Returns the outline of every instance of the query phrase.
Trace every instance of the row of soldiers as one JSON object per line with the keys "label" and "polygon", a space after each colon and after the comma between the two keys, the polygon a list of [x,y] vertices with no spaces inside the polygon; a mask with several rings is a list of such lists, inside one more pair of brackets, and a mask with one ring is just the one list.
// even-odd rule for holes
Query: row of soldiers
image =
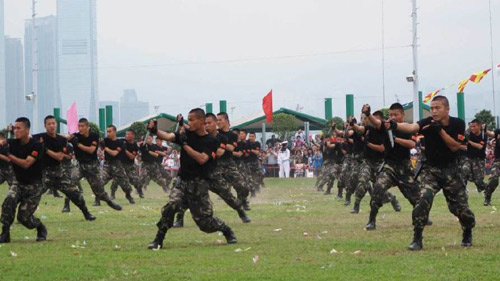
{"label": "row of soldiers", "polygon": [[[459,220],[463,229],[462,246],[467,247],[472,246],[472,229],[475,225],[474,215],[468,206],[467,181],[473,180],[479,193],[484,191],[484,206],[491,205],[491,197],[497,186],[500,173],[500,143],[499,138],[500,130],[490,131],[477,120],[470,121],[467,131],[463,120],[449,116],[449,103],[445,96],[436,96],[431,103],[431,116],[412,124],[404,123],[404,110],[402,105],[398,103],[392,104],[389,110],[389,118],[385,119],[381,111],[372,112],[369,105],[363,105],[360,124],[355,118],[349,118],[340,131],[334,123],[328,135],[321,141],[320,148],[323,152],[324,160],[321,173],[316,182],[316,188],[320,192],[326,184],[325,195],[330,194],[336,178],[338,190],[337,198],[341,199],[345,188],[345,205],[350,205],[351,195],[355,195],[354,207],[349,211],[354,214],[359,213],[360,203],[367,192],[371,195],[369,218],[365,230],[375,230],[378,211],[386,203],[390,202],[396,212],[400,211],[401,207],[395,196],[387,191],[393,186],[397,186],[403,195],[413,207],[414,238],[409,247],[410,250],[420,250],[423,246],[423,228],[432,224],[429,215],[434,195],[442,189],[446,198],[449,209]],[[484,184],[484,173],[485,153],[488,137],[495,138],[495,159],[488,184]],[[422,153],[415,168],[411,165],[410,150],[417,147],[417,134],[422,136],[418,142]]]}
{"label": "row of soldiers", "polygon": [[[14,220],[17,206],[19,205],[17,220],[29,229],[37,228],[37,241],[45,241],[47,234],[46,227],[34,215],[42,196],[47,190],[60,191],[66,196],[63,212],[70,212],[69,201],[73,202],[82,212],[86,220],[92,221],[96,219],[89,211],[85,202],[80,182],[83,177],[87,180],[95,196],[94,205],[100,205],[101,200],[116,210],[122,210],[121,206],[113,202],[116,189],[120,186],[131,204],[136,203],[131,195],[133,186],[142,199],[144,190],[152,179],[167,192],[172,178],[166,170],[161,167],[161,158],[166,156],[161,139],[157,136],[157,145],[153,144],[153,136],[148,134],[143,145],[138,146],[135,140],[135,132],[128,129],[124,141],[116,137],[116,127],[111,125],[106,128],[106,138],[100,140],[98,135],[91,133],[88,120],[84,118],[80,119],[78,125],[79,132],[71,135],[57,135],[57,122],[53,116],[47,116],[44,121],[46,132],[30,136],[30,121],[23,117],[17,119],[13,129],[15,138],[7,140],[0,134],[0,184],[6,181],[9,185],[8,193],[2,206],[0,243],[10,242],[10,228]],[[260,166],[256,157],[260,152],[260,144],[255,141],[255,134],[251,134],[247,142],[245,131],[240,132],[238,136],[229,130],[229,121],[226,113],[220,113],[219,116],[211,116],[212,123],[206,122],[207,129],[218,141],[226,153],[216,157],[221,158],[217,170],[210,171],[211,182],[210,189],[221,196],[239,215],[243,222],[251,222],[244,210],[250,210],[248,200],[249,194],[255,195],[264,180],[262,170],[256,171],[255,167]],[[97,154],[99,148],[104,152],[104,165],[100,169]],[[139,155],[142,161],[142,167],[140,175],[136,167],[135,162]],[[105,191],[104,186],[112,179],[111,197]],[[182,130],[186,126],[180,114],[179,123]],[[230,191],[231,185],[235,188],[238,198],[234,197]],[[181,186],[180,175],[174,188]],[[77,166],[72,163],[73,155],[77,161]],[[181,219],[178,226],[182,226]]]}

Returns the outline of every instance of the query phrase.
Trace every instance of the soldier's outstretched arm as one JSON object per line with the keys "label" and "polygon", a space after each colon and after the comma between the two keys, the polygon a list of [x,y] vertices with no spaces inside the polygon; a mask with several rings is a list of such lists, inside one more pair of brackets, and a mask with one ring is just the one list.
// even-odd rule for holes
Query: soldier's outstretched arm
{"label": "soldier's outstretched arm", "polygon": [[418,133],[420,129],[420,127],[418,123],[396,123],[395,121],[391,121],[391,129],[393,130],[397,130],[405,133],[414,134]]}

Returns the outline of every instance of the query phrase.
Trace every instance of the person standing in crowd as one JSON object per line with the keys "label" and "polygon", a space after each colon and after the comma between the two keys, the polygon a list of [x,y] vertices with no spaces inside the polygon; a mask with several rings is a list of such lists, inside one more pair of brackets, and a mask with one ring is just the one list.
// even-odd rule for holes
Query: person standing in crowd
{"label": "person standing in crowd", "polygon": [[279,177],[282,178],[289,178],[290,176],[290,151],[288,148],[288,143],[284,141],[281,145],[281,148],[278,154],[278,162],[280,170],[279,173]]}

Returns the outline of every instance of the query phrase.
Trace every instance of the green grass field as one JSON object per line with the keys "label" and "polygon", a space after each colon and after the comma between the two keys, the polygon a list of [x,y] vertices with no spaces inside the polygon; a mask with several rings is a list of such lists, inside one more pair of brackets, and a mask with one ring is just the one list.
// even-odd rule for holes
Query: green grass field
{"label": "green grass field", "polygon": [[[88,208],[99,218],[93,222],[87,222],[73,204],[71,214],[60,213],[64,200],[45,195],[36,214],[47,226],[49,235],[47,242],[35,242],[36,230],[28,230],[16,222],[11,231],[12,243],[0,245],[0,280],[7,280],[358,280],[500,280],[500,219],[495,207],[482,207],[483,197],[469,184],[470,204],[476,216],[477,225],[474,231],[474,247],[467,249],[460,247],[461,231],[457,219],[449,213],[442,193],[436,196],[431,214],[434,225],[426,228],[424,234],[424,251],[411,252],[406,249],[412,239],[411,206],[394,187],[391,191],[398,196],[403,208],[402,213],[395,213],[389,204],[380,210],[377,231],[368,232],[363,229],[369,212],[369,196],[363,200],[360,214],[352,215],[342,201],[334,200],[334,196],[325,196],[313,189],[314,179],[266,179],[266,187],[252,202],[252,211],[248,212],[253,223],[243,224],[235,212],[225,205],[216,195],[211,194],[215,215],[226,221],[235,230],[239,244],[227,245],[222,235],[201,233],[187,213],[184,229],[171,229],[167,235],[164,249],[157,251],[146,250],[146,246],[154,238],[161,207],[167,202],[167,195],[155,184],[147,190],[145,199],[136,198],[137,204],[129,205],[120,190],[117,194],[117,201],[125,207],[120,213],[105,206]],[[89,206],[94,201],[85,181],[85,197]],[[1,185],[0,190],[2,196],[6,193],[7,185]],[[493,203],[499,202],[499,196],[495,194]]]}

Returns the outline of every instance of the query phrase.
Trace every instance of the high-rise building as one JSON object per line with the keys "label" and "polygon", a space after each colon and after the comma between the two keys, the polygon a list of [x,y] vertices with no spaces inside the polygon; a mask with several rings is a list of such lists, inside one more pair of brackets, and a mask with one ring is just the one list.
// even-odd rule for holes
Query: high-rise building
{"label": "high-rise building", "polygon": [[100,101],[99,104],[99,108],[104,108],[107,106],[112,106],[113,113],[112,115],[112,119],[113,119],[111,123],[117,127],[121,125],[120,120],[120,109],[119,102],[117,101]]}
{"label": "high-rise building", "polygon": [[7,124],[7,112],[6,110],[7,106],[6,102],[5,81],[5,51],[4,18],[4,0],[0,0],[0,128],[4,128]]}
{"label": "high-rise building", "polygon": [[147,102],[138,101],[136,91],[133,89],[124,90],[124,93],[120,100],[120,120],[122,125],[130,123],[149,115],[149,103]]}
{"label": "high-rise building", "polygon": [[22,116],[25,116],[24,106],[25,98],[23,64],[23,48],[21,39],[17,38],[7,38],[5,40],[5,65],[6,69],[5,74],[6,102],[6,113],[7,123],[14,123],[15,119]]}
{"label": "high-rise building", "polygon": [[[58,68],[57,45],[57,20],[55,16],[44,17],[36,18],[36,35],[37,64],[36,68],[37,72],[38,118],[38,128],[43,128],[41,123],[46,115],[53,114],[53,108],[61,108],[61,101],[58,84]],[[25,21],[25,32],[24,36],[25,48],[25,85],[26,93],[33,93],[33,88],[32,31],[32,20],[30,19]],[[27,115],[32,118],[33,110],[33,101],[26,101],[25,106]]]}
{"label": "high-rise building", "polygon": [[67,108],[74,102],[77,102],[78,114],[81,117],[85,117],[92,121],[97,122],[98,116],[98,104],[99,98],[98,94],[97,71],[97,42],[96,19],[96,0],[57,0],[57,40],[59,76],[59,86],[63,110]]}

